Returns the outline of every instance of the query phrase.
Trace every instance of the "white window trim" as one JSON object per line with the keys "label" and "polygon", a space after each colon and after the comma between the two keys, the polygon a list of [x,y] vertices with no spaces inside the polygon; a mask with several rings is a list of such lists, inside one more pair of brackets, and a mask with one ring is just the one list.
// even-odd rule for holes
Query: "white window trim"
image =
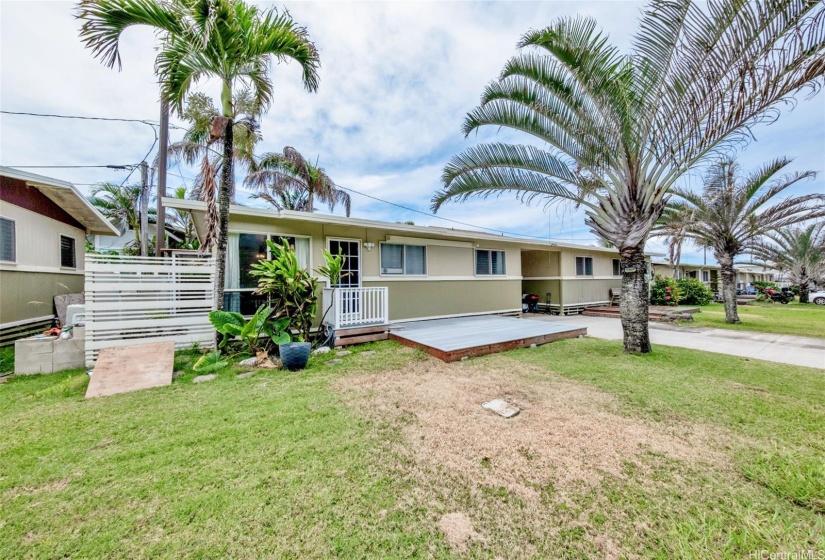
{"label": "white window trim", "polygon": [[[429,276],[429,252],[428,245],[424,244],[405,243],[389,241],[381,241],[379,244],[378,253],[379,277],[384,277],[395,278],[400,277],[421,278],[425,278]],[[384,244],[395,245],[399,245],[403,247],[402,252],[402,272],[398,273],[384,273],[381,260],[381,248]],[[425,270],[424,274],[409,274],[404,271],[406,263],[406,247],[408,246],[424,247],[425,253],[424,266]]]}
{"label": "white window trim", "polygon": [[[595,277],[595,274],[593,258],[592,256],[580,255],[575,255],[574,260],[574,269],[576,269],[576,259],[580,258],[587,259],[591,259],[591,274],[586,274],[586,262],[584,268],[585,274],[578,274],[578,270],[575,270],[575,274],[577,278],[591,278]],[[616,277],[611,274],[611,279]]]}
{"label": "white window trim", "polygon": [[[77,248],[77,238],[63,233],[58,233],[58,262],[61,270],[77,270],[78,253]],[[64,237],[72,240],[74,244],[74,258],[75,262],[73,267],[64,266],[62,262],[62,238]]]}
{"label": "white window trim", "polygon": [[1,215],[0,214],[0,218],[7,220],[12,222],[14,226],[14,252],[15,260],[4,260],[0,259],[0,263],[8,265],[15,265],[19,262],[17,258],[18,254],[18,247],[17,224],[17,220],[13,218]]}
{"label": "white window trim", "polygon": [[[325,245],[327,251],[331,251],[331,242],[336,241],[357,242],[359,247],[359,260],[358,275],[359,283],[357,287],[359,288],[363,286],[363,267],[364,251],[363,242],[361,238],[331,237],[327,236]],[[380,254],[379,256],[379,262],[380,260]]]}
{"label": "white window trim", "polygon": [[[473,263],[472,263],[474,275],[475,277],[488,278],[507,278],[507,256],[506,258],[507,251],[504,249],[498,249],[479,247],[475,247],[473,254]],[[489,259],[491,273],[487,274],[477,274],[477,253],[480,251],[485,251],[489,252],[496,251],[502,253],[504,257],[504,270],[503,274],[496,274],[492,273],[492,258]]]}

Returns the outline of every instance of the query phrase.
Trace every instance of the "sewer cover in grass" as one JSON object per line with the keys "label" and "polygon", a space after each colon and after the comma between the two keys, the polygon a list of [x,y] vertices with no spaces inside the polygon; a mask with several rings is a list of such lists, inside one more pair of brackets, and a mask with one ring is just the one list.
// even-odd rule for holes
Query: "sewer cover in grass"
{"label": "sewer cover in grass", "polygon": [[482,408],[492,411],[505,418],[511,418],[519,414],[520,409],[513,405],[502,399],[495,399],[482,404]]}

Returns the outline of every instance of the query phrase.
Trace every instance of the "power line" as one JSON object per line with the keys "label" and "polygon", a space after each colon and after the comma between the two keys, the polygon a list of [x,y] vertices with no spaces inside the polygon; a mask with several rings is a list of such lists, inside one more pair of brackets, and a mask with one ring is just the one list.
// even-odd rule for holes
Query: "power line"
{"label": "power line", "polygon": [[6,165],[6,167],[17,168],[67,168],[65,169],[74,168],[105,168],[119,170],[126,170],[132,168],[132,164],[120,165],[108,164],[110,165]]}
{"label": "power line", "polygon": [[[13,115],[69,119],[105,121],[116,122],[142,123],[156,128],[160,124],[147,119],[137,119],[123,118],[88,116],[52,114],[48,113],[42,113],[11,111],[2,110],[0,113]],[[170,128],[185,129],[176,125],[170,124]]]}
{"label": "power line", "polygon": [[[412,212],[430,217],[465,226],[507,235],[551,241],[556,238],[548,238],[526,234],[511,232],[490,228],[456,220],[442,217],[379,198],[356,190],[351,188],[345,187],[338,185],[339,188],[387,204]],[[567,241],[559,238],[556,240]]]}

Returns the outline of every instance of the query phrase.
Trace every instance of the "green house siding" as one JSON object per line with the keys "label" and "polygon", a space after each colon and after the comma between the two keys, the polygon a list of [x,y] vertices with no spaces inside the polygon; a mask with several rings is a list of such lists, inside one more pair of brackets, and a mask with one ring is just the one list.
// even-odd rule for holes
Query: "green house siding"
{"label": "green house siding", "polygon": [[434,280],[410,281],[364,281],[364,287],[388,287],[390,321],[431,317],[490,312],[521,309],[521,280],[489,280],[469,279],[440,281]]}
{"label": "green house siding", "polygon": [[587,279],[565,280],[562,281],[561,289],[564,305],[586,304],[609,301],[609,292],[611,288],[617,289],[621,287],[621,278],[614,279]]}
{"label": "green house siding", "polygon": [[80,274],[70,274],[27,272],[0,270],[0,285],[2,285],[2,302],[0,306],[0,324],[16,322],[54,314],[54,307],[53,300],[54,296],[73,293],[81,293],[84,289],[84,276]]}

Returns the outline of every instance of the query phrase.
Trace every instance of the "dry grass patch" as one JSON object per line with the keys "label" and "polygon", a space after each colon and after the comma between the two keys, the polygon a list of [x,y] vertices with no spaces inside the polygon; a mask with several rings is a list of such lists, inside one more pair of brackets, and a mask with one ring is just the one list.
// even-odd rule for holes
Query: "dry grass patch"
{"label": "dry grass patch", "polygon": [[[644,469],[642,457],[651,453],[690,463],[711,463],[719,468],[727,463],[727,455],[718,449],[720,441],[731,436],[698,424],[680,425],[678,432],[659,423],[614,413],[615,397],[586,385],[564,379],[514,361],[506,361],[508,368],[502,368],[501,360],[446,364],[431,358],[400,371],[343,378],[338,384],[358,406],[374,419],[395,419],[400,425],[406,443],[417,458],[471,477],[477,484],[504,488],[526,499],[540,499],[542,488],[551,482],[557,490],[598,485],[605,475],[621,477],[631,463]],[[518,416],[506,420],[480,406],[491,398],[502,398],[522,409]],[[526,378],[542,374],[544,381]]]}

